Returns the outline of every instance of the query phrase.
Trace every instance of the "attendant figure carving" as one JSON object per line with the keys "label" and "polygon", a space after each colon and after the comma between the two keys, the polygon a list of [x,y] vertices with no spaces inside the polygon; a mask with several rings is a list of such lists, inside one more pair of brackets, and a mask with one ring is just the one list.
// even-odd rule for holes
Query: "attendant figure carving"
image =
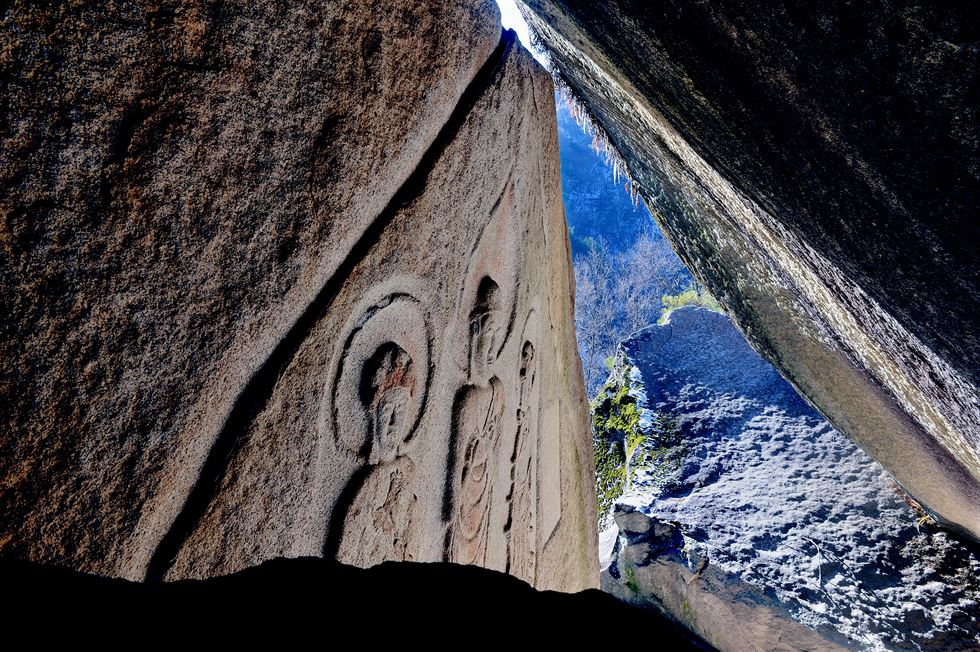
{"label": "attendant figure carving", "polygon": [[536,382],[536,368],[534,346],[529,342],[525,342],[521,352],[520,389],[517,411],[517,428],[511,460],[511,492],[508,498],[509,513],[506,527],[507,535],[507,572],[533,583],[536,564],[536,480],[535,476],[536,448],[536,412],[534,402],[534,393]]}
{"label": "attendant figure carving", "polygon": [[467,373],[471,381],[484,380],[489,369],[499,356],[505,327],[505,316],[501,305],[500,290],[496,282],[490,277],[483,277],[477,290],[476,301],[469,315],[468,361],[469,361]]}
{"label": "attendant figure carving", "polygon": [[467,370],[468,383],[458,390],[454,401],[451,426],[449,473],[445,513],[449,523],[446,544],[446,559],[457,563],[485,565],[489,538],[495,484],[499,467],[501,429],[506,406],[502,381],[492,373],[502,348],[506,321],[499,285],[487,275],[479,281],[473,305],[468,315]]}

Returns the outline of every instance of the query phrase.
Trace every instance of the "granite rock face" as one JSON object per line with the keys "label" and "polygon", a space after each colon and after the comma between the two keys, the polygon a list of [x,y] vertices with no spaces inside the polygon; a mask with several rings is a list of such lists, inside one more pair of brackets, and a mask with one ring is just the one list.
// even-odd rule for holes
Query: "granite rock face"
{"label": "granite rock face", "polygon": [[667,325],[644,329],[622,344],[626,359],[639,370],[638,388],[646,394],[646,409],[675,416],[683,433],[676,450],[661,452],[648,477],[617,505],[614,517],[620,533],[607,569],[602,576],[602,587],[633,602],[652,602],[677,617],[721,650],[828,649],[896,650],[967,650],[980,645],[980,548],[929,523],[906,502],[888,473],[808,406],[778,373],[750,348],[726,316],[701,309],[687,308],[673,312]]}
{"label": "granite rock face", "polygon": [[236,7],[214,2],[13,4],[3,12],[0,55],[4,112],[0,197],[0,325],[0,554],[130,579],[205,577],[229,573],[274,557],[326,556],[363,567],[386,559],[466,562],[509,572],[540,587],[573,590],[597,583],[587,408],[574,338],[568,242],[561,201],[552,83],[546,74],[504,34],[489,2],[255,2]]}
{"label": "granite rock face", "polygon": [[978,61],[976,15],[969,3],[928,4],[913,0],[771,4],[721,1],[644,3],[635,1],[523,0],[524,11],[562,79],[603,128],[682,259],[720,301],[755,348],[781,371],[825,416],[879,462],[934,515],[973,538],[980,538],[980,275],[975,255],[980,238],[975,78]]}

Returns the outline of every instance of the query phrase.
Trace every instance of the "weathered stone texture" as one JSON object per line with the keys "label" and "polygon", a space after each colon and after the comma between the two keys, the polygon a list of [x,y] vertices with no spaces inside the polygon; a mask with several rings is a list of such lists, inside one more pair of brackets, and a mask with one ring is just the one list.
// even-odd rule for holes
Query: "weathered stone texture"
{"label": "weathered stone texture", "polygon": [[975,260],[980,238],[975,80],[978,58],[975,11],[966,3],[926,4],[915,2],[738,3],[721,1],[644,3],[633,1],[523,0],[528,18],[560,75],[605,130],[679,254],[724,305],[751,343],[833,422],[887,468],[905,488],[948,524],[980,539],[980,329],[980,269]]}
{"label": "weathered stone texture", "polygon": [[0,554],[126,577],[201,577],[230,572],[272,557],[328,554],[360,566],[388,559],[461,560],[454,543],[477,522],[481,546],[465,560],[511,572],[540,586],[573,590],[597,583],[586,406],[571,319],[570,264],[560,191],[551,80],[499,30],[492,6],[462,2],[163,3],[150,9],[126,3],[14,4],[3,15],[0,55],[4,102],[0,292],[3,301],[0,391]]}
{"label": "weathered stone texture", "polygon": [[[783,378],[751,348],[725,315],[691,307],[673,311],[665,324],[639,330],[622,343],[622,363],[635,367],[633,391],[644,397],[645,409],[673,416],[683,435],[659,448],[656,462],[616,507],[615,520],[621,532],[608,569],[601,577],[603,587],[633,600],[658,602],[721,650],[828,649],[895,650],[968,650],[980,646],[980,547],[937,527],[911,506],[886,471],[809,407]],[[627,586],[634,575],[637,593]]]}

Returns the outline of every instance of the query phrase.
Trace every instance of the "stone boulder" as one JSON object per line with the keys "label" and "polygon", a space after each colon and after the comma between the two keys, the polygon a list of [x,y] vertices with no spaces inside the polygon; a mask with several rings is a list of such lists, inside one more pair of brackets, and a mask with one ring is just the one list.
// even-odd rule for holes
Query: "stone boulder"
{"label": "stone boulder", "polygon": [[570,259],[562,206],[552,81],[500,26],[492,4],[457,2],[260,2],[234,7],[214,2],[11,4],[0,25],[4,125],[0,164],[0,329],[0,555],[132,579],[200,578],[225,574],[277,557],[325,556],[362,567],[392,560],[465,562],[502,570],[542,587],[570,590],[596,585],[597,569],[587,406],[574,339]]}
{"label": "stone boulder", "polygon": [[888,473],[810,408],[784,379],[747,344],[726,316],[698,308],[675,310],[665,325],[644,329],[622,344],[626,357],[637,368],[650,412],[673,415],[682,432],[675,450],[659,451],[645,479],[617,506],[614,516],[620,533],[609,569],[602,574],[603,587],[631,601],[658,605],[723,650],[827,649],[896,650],[965,650],[980,646],[980,548],[938,528],[909,504]]}
{"label": "stone boulder", "polygon": [[682,259],[723,305],[753,346],[797,387],[831,422],[888,469],[935,517],[980,540],[980,273],[976,253],[980,241],[976,77],[980,51],[973,45],[978,17],[971,3],[844,1],[780,3],[670,0],[663,2],[560,0],[522,0],[526,16],[562,80],[602,128]]}

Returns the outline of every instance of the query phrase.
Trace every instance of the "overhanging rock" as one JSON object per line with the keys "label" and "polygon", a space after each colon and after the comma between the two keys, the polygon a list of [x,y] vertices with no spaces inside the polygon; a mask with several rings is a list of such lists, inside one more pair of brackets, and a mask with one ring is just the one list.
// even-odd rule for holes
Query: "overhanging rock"
{"label": "overhanging rock", "polygon": [[829,419],[883,465],[926,508],[948,525],[980,539],[980,273],[976,249],[980,234],[974,83],[978,52],[966,41],[976,30],[976,20],[966,3],[940,7],[914,3],[793,3],[669,2],[525,0],[522,4],[534,32],[549,51],[556,71],[605,131],[679,254],[724,306],[751,343]]}

